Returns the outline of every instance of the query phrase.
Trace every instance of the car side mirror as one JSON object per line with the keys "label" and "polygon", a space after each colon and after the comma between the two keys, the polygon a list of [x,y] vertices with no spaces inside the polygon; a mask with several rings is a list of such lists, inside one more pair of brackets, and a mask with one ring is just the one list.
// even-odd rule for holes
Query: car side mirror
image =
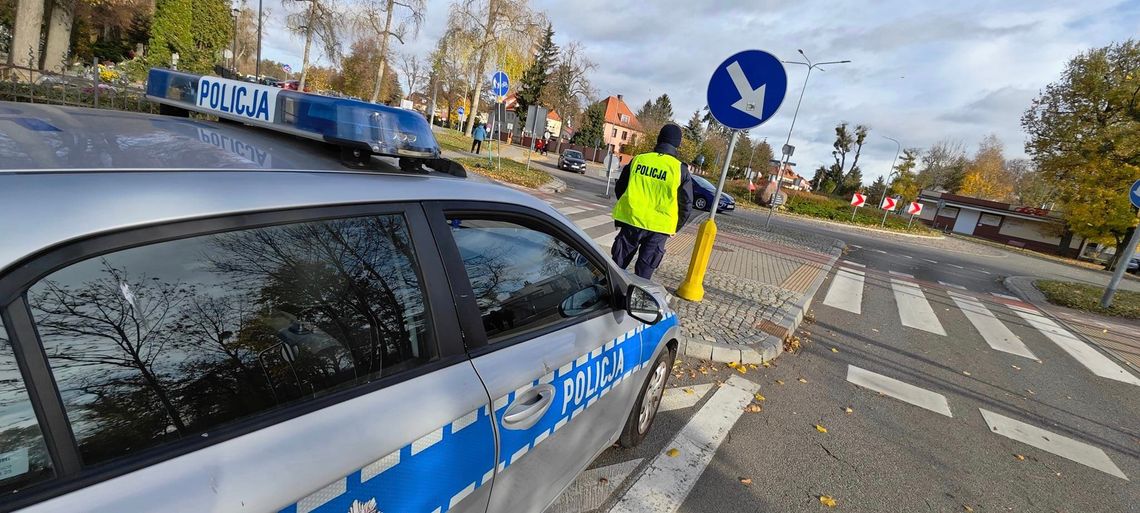
{"label": "car side mirror", "polygon": [[655,296],[648,291],[636,285],[631,284],[628,289],[626,294],[627,302],[626,311],[632,317],[640,321],[650,325],[656,324],[664,318],[664,309]]}

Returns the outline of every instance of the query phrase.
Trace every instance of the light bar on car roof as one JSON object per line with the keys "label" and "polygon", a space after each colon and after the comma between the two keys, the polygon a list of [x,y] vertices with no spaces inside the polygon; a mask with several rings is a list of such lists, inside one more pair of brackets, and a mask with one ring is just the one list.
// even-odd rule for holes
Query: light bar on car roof
{"label": "light bar on car roof", "polygon": [[373,154],[400,157],[402,166],[405,160],[438,159],[441,151],[425,118],[417,112],[358,100],[335,98],[212,76],[197,75],[166,69],[153,68],[149,71],[146,92],[148,99],[164,105],[220,117],[337,145],[342,149],[342,154],[360,166]]}

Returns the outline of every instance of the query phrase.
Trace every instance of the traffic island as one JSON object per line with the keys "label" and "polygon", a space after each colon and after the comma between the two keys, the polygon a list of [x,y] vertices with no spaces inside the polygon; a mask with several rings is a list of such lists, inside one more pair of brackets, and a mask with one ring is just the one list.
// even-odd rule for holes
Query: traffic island
{"label": "traffic island", "polygon": [[[713,247],[704,281],[703,301],[693,302],[674,296],[670,303],[680,322],[680,354],[721,363],[735,362],[760,364],[775,358],[783,351],[784,341],[794,334],[810,306],[812,299],[840,255],[844,244],[838,240],[780,228],[769,230],[758,229],[736,216],[718,216],[719,233]],[[669,290],[674,292],[685,278],[698,226],[704,215],[673,237],[667,245],[666,256],[654,277]]]}

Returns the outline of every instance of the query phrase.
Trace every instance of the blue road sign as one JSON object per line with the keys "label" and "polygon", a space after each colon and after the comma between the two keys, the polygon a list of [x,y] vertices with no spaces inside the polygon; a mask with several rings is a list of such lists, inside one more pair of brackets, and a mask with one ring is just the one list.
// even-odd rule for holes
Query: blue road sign
{"label": "blue road sign", "polygon": [[1140,180],[1138,180],[1131,186],[1129,198],[1133,206],[1140,208]]}
{"label": "blue road sign", "polygon": [[720,64],[711,76],[707,92],[707,104],[713,117],[722,124],[733,129],[750,129],[767,121],[776,113],[785,97],[787,88],[787,76],[781,61],[771,54],[760,50],[745,50],[733,55]]}
{"label": "blue road sign", "polygon": [[509,89],[509,77],[504,71],[496,71],[492,78],[492,93],[497,97],[501,98],[505,96]]}
{"label": "blue road sign", "polygon": [[457,113],[459,117],[463,117],[465,113],[465,109],[461,106],[457,109]]}

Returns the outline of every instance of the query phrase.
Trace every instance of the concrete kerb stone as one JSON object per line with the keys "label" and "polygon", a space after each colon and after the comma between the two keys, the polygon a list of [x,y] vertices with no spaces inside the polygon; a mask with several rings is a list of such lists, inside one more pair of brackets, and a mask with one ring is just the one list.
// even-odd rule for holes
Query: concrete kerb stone
{"label": "concrete kerb stone", "polygon": [[[745,344],[728,344],[712,341],[698,340],[683,335],[678,337],[678,354],[709,361],[724,363],[737,362],[747,364],[759,364],[776,359],[783,351],[783,338],[767,333],[758,332],[757,337]],[[809,309],[813,298],[842,253],[845,244],[840,242],[829,251],[830,256],[824,270],[815,278],[801,298],[781,311],[778,319],[772,319],[781,329],[786,337],[794,333]],[[679,300],[674,296],[670,296],[669,301],[670,305]]]}
{"label": "concrete kerb stone", "polygon": [[560,193],[564,191],[568,188],[567,184],[562,180],[556,177],[552,177],[550,181],[538,187],[538,190],[547,193]]}

